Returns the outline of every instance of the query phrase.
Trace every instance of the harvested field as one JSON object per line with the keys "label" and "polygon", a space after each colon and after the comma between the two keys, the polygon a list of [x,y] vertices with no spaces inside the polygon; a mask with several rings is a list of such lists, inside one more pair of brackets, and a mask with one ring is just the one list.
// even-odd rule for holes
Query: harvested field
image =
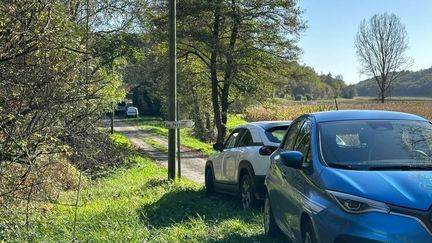
{"label": "harvested field", "polygon": [[[327,101],[325,102],[303,102],[267,103],[262,105],[249,107],[246,112],[246,120],[251,121],[274,120],[291,120],[303,114],[319,111],[335,110],[336,106],[334,102]],[[404,100],[396,101],[390,101],[383,104],[376,102],[364,100],[360,100],[355,102],[342,102],[338,103],[339,109],[381,110],[396,111],[415,114],[426,118],[432,121],[432,100],[428,100],[408,101]]]}

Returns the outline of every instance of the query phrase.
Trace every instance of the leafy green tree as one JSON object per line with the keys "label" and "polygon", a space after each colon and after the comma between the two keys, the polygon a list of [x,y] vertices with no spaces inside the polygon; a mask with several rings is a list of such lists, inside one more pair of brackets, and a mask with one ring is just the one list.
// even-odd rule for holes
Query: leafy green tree
{"label": "leafy green tree", "polygon": [[[269,90],[271,86],[264,84],[270,76],[266,70],[274,70],[278,67],[271,66],[273,57],[279,57],[285,59],[295,59],[300,50],[295,44],[300,32],[306,27],[300,18],[301,13],[294,0],[259,1],[217,0],[213,1],[189,0],[180,0],[177,4],[178,48],[180,62],[194,62],[198,60],[207,72],[207,78],[211,92],[211,101],[214,121],[217,131],[217,141],[221,142],[225,139],[228,110],[230,106],[238,96],[236,94],[246,95],[258,92],[262,89]],[[160,30],[166,31],[166,6],[164,2],[154,1],[152,5],[152,23]],[[234,88],[237,92],[231,92]]]}
{"label": "leafy green tree", "polygon": [[7,1],[0,6],[0,169],[0,215],[19,199],[24,197],[31,199],[37,194],[41,200],[51,200],[50,195],[45,189],[58,184],[58,173],[68,168],[67,163],[57,167],[62,169],[54,172],[49,169],[66,159],[80,169],[89,171],[102,167],[104,162],[115,164],[116,157],[111,154],[107,143],[98,143],[102,137],[95,125],[106,111],[111,111],[114,103],[125,96],[121,81],[121,72],[125,63],[122,57],[129,52],[122,43],[128,36],[120,34],[130,25],[129,18],[122,18],[118,21],[112,21],[117,15],[132,11],[133,6],[129,2],[109,0],[91,1],[89,7],[82,1],[21,0],[23,1]]}
{"label": "leafy green tree", "polygon": [[323,82],[332,88],[333,97],[330,98],[336,98],[340,96],[346,86],[345,81],[344,83],[342,75],[337,75],[336,77],[332,77],[332,75],[333,74],[329,73],[326,75],[321,75],[320,77],[322,81]]}
{"label": "leafy green tree", "polygon": [[344,98],[351,99],[355,97],[356,95],[357,97],[357,91],[354,85],[349,85],[344,88],[343,89],[341,93],[341,97]]}

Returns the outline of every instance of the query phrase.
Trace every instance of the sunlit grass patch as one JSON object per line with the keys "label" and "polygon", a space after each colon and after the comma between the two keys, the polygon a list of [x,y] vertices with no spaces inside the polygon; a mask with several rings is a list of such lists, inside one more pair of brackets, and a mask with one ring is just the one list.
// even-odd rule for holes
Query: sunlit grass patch
{"label": "sunlit grass patch", "polygon": [[[270,238],[263,237],[262,214],[258,211],[246,211],[242,209],[238,198],[222,195],[206,196],[203,186],[186,179],[171,181],[167,180],[167,170],[155,164],[153,160],[131,151],[129,159],[135,161],[131,168],[121,168],[108,176],[94,181],[81,191],[80,207],[77,216],[75,239],[73,237],[73,231],[74,207],[55,205],[45,212],[32,215],[31,230],[31,240],[37,242],[70,242],[75,240],[81,242],[255,242],[272,242]],[[28,231],[19,231],[10,241],[22,242],[28,240]],[[71,191],[61,197],[61,203],[72,203],[76,195],[76,191]],[[121,135],[116,135],[116,140],[123,141],[124,146],[129,146],[127,142],[123,140]]]}

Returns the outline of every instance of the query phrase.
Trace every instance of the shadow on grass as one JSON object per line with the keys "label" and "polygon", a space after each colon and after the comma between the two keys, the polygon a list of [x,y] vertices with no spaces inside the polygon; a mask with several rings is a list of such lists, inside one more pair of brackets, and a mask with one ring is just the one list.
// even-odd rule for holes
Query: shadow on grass
{"label": "shadow on grass", "polygon": [[250,242],[257,243],[274,242],[279,243],[277,242],[283,243],[281,242],[287,243],[291,243],[290,239],[285,238],[282,236],[272,237],[268,237],[262,234],[260,235],[248,236],[244,236],[234,233],[236,234],[231,234],[227,236],[220,240],[214,241],[208,241],[211,242],[223,242],[225,243],[230,242],[235,243],[239,242],[250,243]]}
{"label": "shadow on grass", "polygon": [[[157,201],[149,205],[144,205],[138,212],[142,221],[153,228],[157,229],[169,227],[179,224],[186,223],[196,219],[203,219],[209,227],[214,227],[228,220],[239,220],[246,230],[252,225],[256,226],[261,224],[262,221],[260,212],[256,210],[243,210],[240,204],[240,200],[235,197],[219,194],[207,196],[203,189],[199,190],[191,188],[183,188],[171,185],[165,181],[162,180],[158,181],[150,181],[145,186],[146,188],[159,187],[163,187],[167,192]],[[224,238],[219,240],[209,240],[213,242],[286,242],[285,238],[271,238],[267,237],[262,234],[257,234],[250,236],[246,236],[239,234],[235,229],[232,233],[228,232],[224,232]]]}
{"label": "shadow on grass", "polygon": [[[246,211],[241,208],[237,199],[236,198],[223,195],[207,196],[203,190],[187,189],[168,192],[153,204],[143,206],[140,211],[141,219],[146,221],[155,227],[168,227],[174,224],[189,220],[195,218],[200,217],[206,220],[214,221],[219,220],[224,220],[232,218],[241,218],[246,222],[255,220],[253,213]],[[162,182],[161,182],[160,183],[164,187],[168,186]],[[155,182],[152,182],[153,186],[159,183]]]}

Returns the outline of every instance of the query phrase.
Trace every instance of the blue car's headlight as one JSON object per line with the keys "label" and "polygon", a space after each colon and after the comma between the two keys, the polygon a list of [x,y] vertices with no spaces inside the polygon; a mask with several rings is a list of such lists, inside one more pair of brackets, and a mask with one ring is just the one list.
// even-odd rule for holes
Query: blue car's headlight
{"label": "blue car's headlight", "polygon": [[371,200],[344,193],[327,190],[330,195],[340,206],[343,210],[349,213],[356,213],[375,212],[390,213],[390,208],[384,203]]}

